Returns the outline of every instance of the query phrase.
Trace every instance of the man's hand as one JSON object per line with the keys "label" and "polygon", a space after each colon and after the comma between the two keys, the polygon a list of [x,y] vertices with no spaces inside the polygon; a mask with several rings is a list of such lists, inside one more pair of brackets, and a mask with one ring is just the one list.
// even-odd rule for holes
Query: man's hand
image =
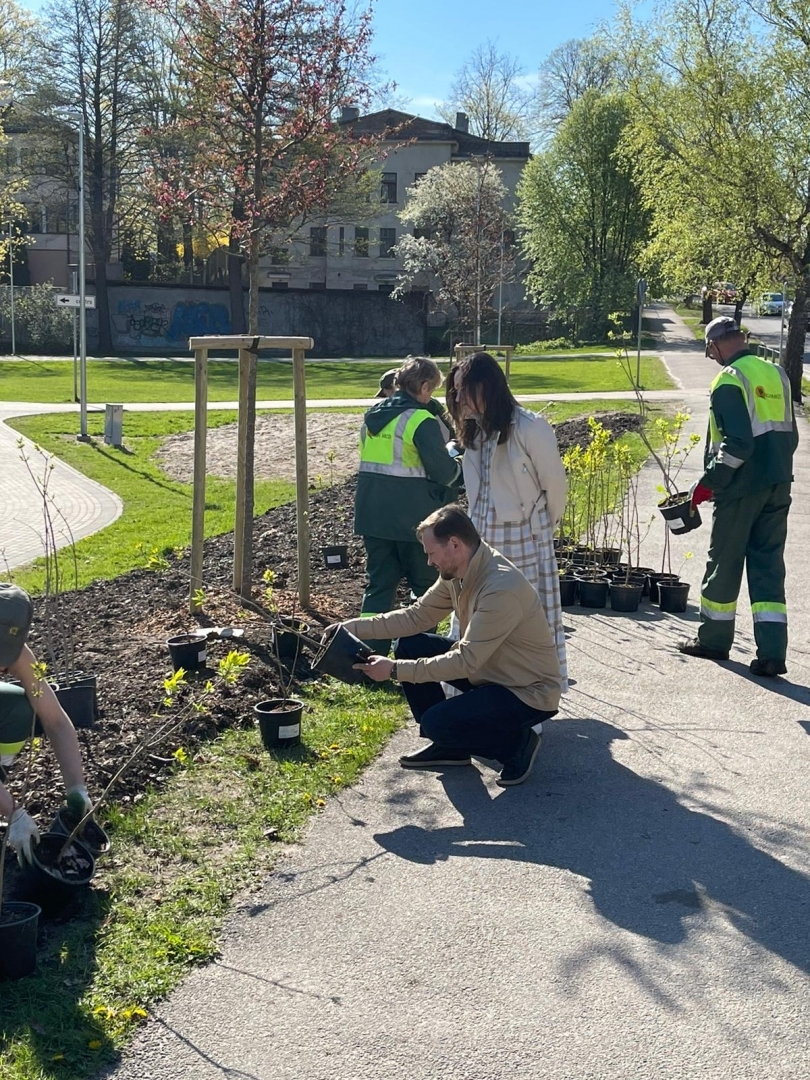
{"label": "man's hand", "polygon": [[374,654],[364,663],[354,664],[352,669],[361,671],[374,681],[381,682],[389,679],[395,663],[387,658]]}
{"label": "man's hand", "polygon": [[690,504],[693,509],[702,503],[713,500],[713,491],[698,481],[690,488]]}
{"label": "man's hand", "polygon": [[23,808],[19,807],[13,811],[9,824],[7,833],[9,845],[14,848],[20,861],[29,865],[32,861],[32,853],[33,845],[39,843],[40,837],[39,829],[34,821]]}
{"label": "man's hand", "polygon": [[82,819],[92,810],[93,804],[89,797],[86,787],[82,785],[77,785],[70,788],[66,793],[66,803],[71,814],[75,817],[77,821]]}

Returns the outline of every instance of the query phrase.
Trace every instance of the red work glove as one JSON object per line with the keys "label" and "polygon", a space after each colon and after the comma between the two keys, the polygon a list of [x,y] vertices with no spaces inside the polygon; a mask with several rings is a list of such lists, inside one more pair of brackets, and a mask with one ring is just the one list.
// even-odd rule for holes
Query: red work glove
{"label": "red work glove", "polygon": [[695,508],[702,503],[713,500],[713,491],[698,481],[693,487],[691,491],[691,507]]}

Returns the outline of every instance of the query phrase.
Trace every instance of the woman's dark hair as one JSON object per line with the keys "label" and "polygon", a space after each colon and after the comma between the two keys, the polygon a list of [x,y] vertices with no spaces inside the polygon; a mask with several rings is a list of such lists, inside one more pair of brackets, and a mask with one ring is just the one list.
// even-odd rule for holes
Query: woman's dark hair
{"label": "woman's dark hair", "polygon": [[[451,368],[447,381],[446,396],[447,407],[453,421],[458,441],[466,448],[473,447],[480,428],[488,439],[495,431],[499,432],[499,443],[506,442],[517,403],[510,390],[503,371],[497,362],[489,353],[481,352],[464,358]],[[462,388],[468,397],[476,398],[480,396],[484,404],[484,410],[479,423],[475,420],[464,420],[457,396]]]}

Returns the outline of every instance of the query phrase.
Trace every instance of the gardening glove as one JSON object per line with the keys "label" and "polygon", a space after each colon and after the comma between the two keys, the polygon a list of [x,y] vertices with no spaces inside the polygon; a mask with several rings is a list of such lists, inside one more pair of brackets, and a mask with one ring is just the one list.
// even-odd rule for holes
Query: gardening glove
{"label": "gardening glove", "polygon": [[690,487],[690,504],[692,509],[696,508],[699,504],[713,500],[713,491],[698,481]]}
{"label": "gardening glove", "polygon": [[464,453],[464,448],[459,444],[457,440],[453,439],[445,444],[449,456],[454,459],[461,457]]}
{"label": "gardening glove", "polygon": [[88,812],[92,810],[93,806],[92,802],[89,797],[86,787],[82,785],[76,785],[67,790],[66,795],[66,803],[72,815],[78,820],[83,819]]}
{"label": "gardening glove", "polygon": [[32,853],[33,845],[39,843],[40,837],[40,832],[35,822],[23,808],[18,807],[12,813],[7,832],[8,844],[14,848],[21,863],[30,865],[32,861]]}

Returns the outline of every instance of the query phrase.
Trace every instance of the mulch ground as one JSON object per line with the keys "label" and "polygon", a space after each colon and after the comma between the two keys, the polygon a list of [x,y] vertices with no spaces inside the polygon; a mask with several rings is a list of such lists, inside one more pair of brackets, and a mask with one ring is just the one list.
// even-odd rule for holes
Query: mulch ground
{"label": "mulch ground", "polygon": [[[174,634],[203,627],[231,626],[244,628],[244,637],[235,642],[215,640],[208,643],[208,667],[212,670],[233,646],[250,654],[250,663],[234,690],[217,684],[204,715],[193,715],[160,746],[150,746],[117,783],[109,799],[126,805],[147,787],[162,784],[174,768],[172,753],[234,726],[253,726],[252,708],[257,701],[278,695],[280,684],[269,623],[259,615],[243,609],[231,589],[233,534],[226,534],[206,541],[204,552],[204,609],[195,616],[188,612],[189,556],[170,557],[168,569],[131,571],[111,581],[98,581],[79,591],[61,595],[58,617],[50,616],[45,601],[38,601],[30,645],[54,672],[62,667],[60,627],[72,627],[74,669],[97,674],[100,718],[93,727],[78,733],[91,796],[97,797],[129,754],[162,725],[163,680],[173,671],[165,641]],[[352,534],[355,480],[319,489],[310,495],[312,601],[304,614],[318,637],[317,628],[358,614],[365,581],[365,556],[362,540]],[[295,503],[269,510],[254,521],[254,598],[263,600],[265,569],[274,572],[274,601],[282,613],[301,614],[296,601],[297,564]],[[44,739],[42,749],[35,757],[25,806],[45,828],[62,802],[62,786],[53,754]],[[557,432],[561,450],[589,438],[584,419],[559,424]],[[348,546],[348,568],[335,570],[326,568],[322,547],[336,543]],[[616,434],[632,429],[638,419],[622,412],[599,417]],[[294,673],[298,681],[313,679],[308,656],[300,656]],[[20,794],[23,754],[9,781],[13,793]],[[190,684],[213,674],[208,670],[190,677]],[[15,889],[15,873],[10,871],[6,891]]]}

